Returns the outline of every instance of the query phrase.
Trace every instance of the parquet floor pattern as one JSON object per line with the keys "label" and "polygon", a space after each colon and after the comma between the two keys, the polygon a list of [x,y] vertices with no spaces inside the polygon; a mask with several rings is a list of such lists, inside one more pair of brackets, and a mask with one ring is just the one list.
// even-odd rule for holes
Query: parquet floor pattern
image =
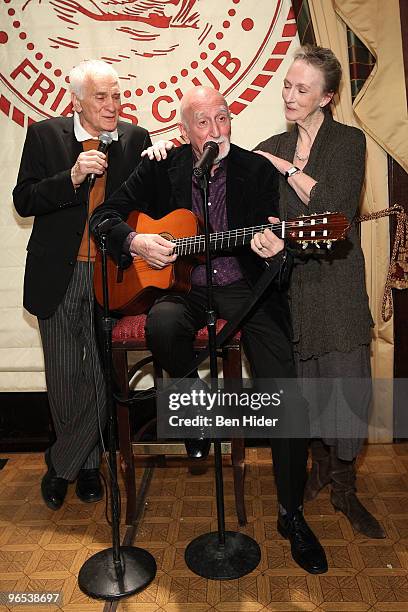
{"label": "parquet floor pattern", "polygon": [[[386,540],[369,540],[355,533],[346,519],[332,508],[327,487],[315,501],[307,504],[305,512],[309,523],[325,547],[330,569],[326,575],[312,576],[299,569],[290,557],[289,544],[276,532],[276,495],[272,475],[269,449],[247,449],[246,500],[248,526],[242,530],[256,539],[262,550],[262,560],[257,569],[242,579],[231,581],[208,581],[194,575],[184,562],[184,548],[196,536],[216,529],[215,488],[212,468],[202,475],[190,475],[185,462],[175,461],[167,467],[154,469],[134,544],[150,550],[157,562],[157,576],[150,586],[142,592],[113,605],[87,598],[78,588],[77,575],[84,561],[97,551],[110,546],[110,529],[105,520],[105,503],[83,504],[77,499],[71,484],[65,505],[57,512],[48,511],[41,499],[39,485],[44,469],[43,455],[37,454],[7,455],[9,460],[0,473],[0,591],[63,591],[62,608],[51,606],[13,606],[13,612],[65,610],[69,612],[99,612],[113,610],[124,612],[221,612],[308,611],[312,612],[408,611],[408,444],[368,446],[359,466],[358,486],[361,499],[380,520],[387,534]],[[226,529],[237,530],[231,468],[227,463],[224,472]],[[139,483],[144,469],[141,465],[136,471]]]}

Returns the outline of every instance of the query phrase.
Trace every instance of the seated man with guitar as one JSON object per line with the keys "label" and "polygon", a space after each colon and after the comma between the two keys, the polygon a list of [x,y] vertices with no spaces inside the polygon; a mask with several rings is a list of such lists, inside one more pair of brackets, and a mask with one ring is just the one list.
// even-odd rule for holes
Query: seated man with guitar
{"label": "seated man with guitar", "polygon": [[[205,143],[212,141],[218,144],[219,152],[211,168],[209,186],[209,213],[212,231],[241,236],[240,228],[255,227],[266,223],[270,215],[277,215],[279,200],[277,170],[263,158],[230,143],[231,125],[227,103],[220,93],[211,88],[200,86],[187,91],[181,102],[179,127],[186,144],[169,152],[167,159],[160,162],[145,157],[122,186],[95,211],[89,224],[96,236],[103,227],[106,232],[108,252],[118,265],[118,281],[122,281],[122,271],[131,270],[132,285],[140,295],[132,302],[132,296],[121,297],[129,312],[137,313],[149,307],[146,328],[146,337],[150,349],[161,366],[175,379],[187,375],[198,378],[198,371],[190,372],[194,360],[193,341],[197,330],[206,325],[206,267],[200,264],[192,269],[191,252],[173,237],[187,235],[180,226],[192,219],[190,211],[200,218],[202,209],[202,193],[192,171],[195,163],[202,158]],[[312,573],[327,572],[327,562],[323,549],[303,517],[303,492],[306,474],[307,439],[276,439],[272,441],[273,462],[279,502],[278,528],[280,533],[290,540],[293,558],[300,566]],[[241,323],[243,346],[255,379],[296,377],[291,344],[291,326],[286,292],[278,283],[271,286]],[[260,232],[252,239],[258,255],[249,248],[250,239],[222,244],[223,250],[212,259],[212,279],[214,287],[214,305],[219,317],[231,320],[252,293],[253,287],[265,268],[265,258],[280,271],[279,279],[285,274],[288,263],[283,241],[268,230],[268,242]],[[208,451],[208,443],[205,439],[189,440],[189,456],[204,457]],[[143,223],[134,227],[130,222],[134,210],[138,219],[143,218]],[[176,276],[191,272],[191,289],[187,280]],[[173,225],[174,230],[166,228],[166,221]],[[151,287],[162,289],[153,295]]]}

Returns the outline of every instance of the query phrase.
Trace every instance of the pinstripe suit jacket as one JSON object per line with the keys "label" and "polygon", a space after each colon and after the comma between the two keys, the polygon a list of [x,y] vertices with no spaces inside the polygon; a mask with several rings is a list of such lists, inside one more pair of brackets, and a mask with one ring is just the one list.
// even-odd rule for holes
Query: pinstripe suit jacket
{"label": "pinstripe suit jacket", "polygon": [[[16,186],[13,195],[16,210],[23,217],[34,216],[33,230],[27,246],[27,255],[24,284],[24,306],[29,312],[43,319],[52,315],[64,297],[73,272],[86,221],[86,207],[87,185],[86,181],[75,192],[70,177],[70,171],[82,149],[82,145],[75,138],[72,118],[59,117],[39,122],[28,127]],[[107,196],[114,192],[130,174],[138,163],[142,150],[151,144],[147,130],[119,121],[118,128],[119,140],[110,144],[106,189]]]}

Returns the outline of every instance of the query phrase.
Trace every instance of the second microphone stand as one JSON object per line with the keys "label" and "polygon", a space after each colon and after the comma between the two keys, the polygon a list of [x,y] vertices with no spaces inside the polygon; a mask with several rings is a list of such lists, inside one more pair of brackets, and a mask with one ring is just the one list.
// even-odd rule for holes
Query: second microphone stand
{"label": "second microphone stand", "polygon": [[[194,573],[207,579],[230,580],[239,578],[253,571],[259,563],[261,556],[259,545],[251,538],[243,533],[231,531],[225,531],[225,519],[221,443],[219,439],[213,439],[214,447],[217,515],[218,528],[216,532],[209,532],[194,539],[187,547],[185,553],[185,560],[187,565]],[[211,386],[211,391],[216,394],[218,387],[218,375],[216,341],[216,315],[213,305],[213,294],[211,260],[210,231],[208,199],[209,170],[201,175],[198,179],[203,195],[203,202],[205,245],[207,285],[207,324],[209,343]]]}
{"label": "second microphone stand", "polygon": [[110,494],[112,525],[112,547],[101,551],[91,556],[81,567],[78,578],[78,583],[81,590],[90,597],[106,600],[115,600],[132,595],[149,585],[156,575],[156,563],[152,555],[147,551],[141,548],[130,546],[120,546],[119,490],[117,478],[117,460],[116,456],[117,442],[117,423],[116,406],[113,400],[112,357],[111,324],[108,295],[107,261],[106,234],[101,232],[99,237],[102,260],[103,308],[103,338],[104,346],[103,351],[107,406],[108,412],[109,452]]}

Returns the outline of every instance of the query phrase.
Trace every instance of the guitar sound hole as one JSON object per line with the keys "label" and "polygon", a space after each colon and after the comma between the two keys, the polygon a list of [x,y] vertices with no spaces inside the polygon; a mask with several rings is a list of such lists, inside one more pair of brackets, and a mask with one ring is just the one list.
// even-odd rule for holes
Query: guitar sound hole
{"label": "guitar sound hole", "polygon": [[166,239],[172,241],[170,240],[174,240],[174,236],[169,233],[165,232],[160,233],[161,236]]}

